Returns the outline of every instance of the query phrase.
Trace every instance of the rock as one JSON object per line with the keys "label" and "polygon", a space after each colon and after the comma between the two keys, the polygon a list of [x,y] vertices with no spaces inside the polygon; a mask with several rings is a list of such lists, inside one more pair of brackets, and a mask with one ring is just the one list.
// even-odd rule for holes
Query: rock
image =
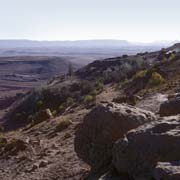
{"label": "rock", "polygon": [[176,161],[180,160],[180,155],[179,151],[180,147],[180,116],[173,116],[171,117],[162,118],[157,121],[152,122],[144,125],[127,133],[125,137],[116,142],[113,148],[113,164],[119,173],[127,173],[134,177],[138,176],[139,177],[152,177],[152,173],[158,162],[169,162]]}
{"label": "rock", "polygon": [[49,161],[43,160],[41,162],[40,160],[39,167],[40,168],[46,167],[49,163]]}
{"label": "rock", "polygon": [[172,94],[168,101],[165,102],[161,104],[159,113],[161,117],[162,116],[170,116],[180,114],[180,94],[176,94],[175,96],[172,96]]}
{"label": "rock", "polygon": [[91,165],[93,172],[97,171],[102,168],[107,167],[111,163],[112,155],[112,148],[115,141],[123,137],[125,133],[130,130],[136,128],[144,123],[149,122],[155,120],[155,116],[150,112],[139,109],[129,105],[120,104],[112,103],[102,103],[96,107],[85,117],[83,122],[78,129],[76,133],[75,144],[75,151],[77,152],[78,156],[90,165]]}
{"label": "rock", "polygon": [[31,173],[38,169],[39,168],[39,164],[35,163],[34,163],[32,167],[26,170],[26,173]]}
{"label": "rock", "polygon": [[162,180],[160,179],[167,180],[179,180],[180,178],[180,161],[176,161],[178,162],[158,162],[158,163],[154,170],[154,178],[157,180]]}

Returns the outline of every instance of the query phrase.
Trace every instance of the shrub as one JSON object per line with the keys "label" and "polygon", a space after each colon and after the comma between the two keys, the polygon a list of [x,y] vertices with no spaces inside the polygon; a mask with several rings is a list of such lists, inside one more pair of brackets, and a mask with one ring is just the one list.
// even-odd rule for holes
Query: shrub
{"label": "shrub", "polygon": [[122,55],[122,58],[127,58],[129,56],[127,55]]}
{"label": "shrub", "polygon": [[70,97],[68,97],[66,101],[66,103],[69,107],[70,106],[74,103],[74,99]]}
{"label": "shrub", "polygon": [[53,115],[50,109],[45,109],[47,110],[42,110],[36,113],[35,114],[32,118],[32,125],[35,125],[40,123],[46,120],[53,118]]}
{"label": "shrub", "polygon": [[63,121],[62,119],[58,125],[57,125],[55,130],[56,132],[60,132],[69,127],[72,123],[73,122],[68,119],[63,119]]}
{"label": "shrub", "polygon": [[134,76],[134,79],[139,78],[145,77],[147,73],[147,70],[140,70],[142,71],[138,71]]}
{"label": "shrub", "polygon": [[89,91],[90,93],[93,89],[94,91],[94,89],[93,85],[89,82],[87,81],[83,81],[85,82],[81,83],[81,95],[84,95],[89,94]]}
{"label": "shrub", "polygon": [[94,97],[91,95],[86,95],[84,98],[84,104],[88,105],[94,101]]}
{"label": "shrub", "polygon": [[92,90],[94,91],[90,92],[90,95],[95,96],[100,93],[96,90]]}
{"label": "shrub", "polygon": [[176,54],[172,53],[171,54],[169,58],[170,61],[174,60],[176,58]]}
{"label": "shrub", "polygon": [[0,148],[5,146],[5,144],[6,146],[8,142],[6,138],[2,137],[0,137]]}
{"label": "shrub", "polygon": [[66,108],[65,108],[64,104],[62,104],[58,107],[60,108],[58,109],[60,113],[64,112]]}
{"label": "shrub", "polygon": [[26,118],[26,113],[24,112],[20,113],[16,113],[14,118],[18,120],[20,120]]}
{"label": "shrub", "polygon": [[57,111],[55,110],[54,111],[53,109],[52,114],[54,117],[57,115]]}
{"label": "shrub", "polygon": [[19,139],[13,139],[7,143],[5,147],[4,152],[8,153],[6,152],[8,152],[12,155],[16,155],[19,151],[25,151],[23,150],[27,149],[27,144],[23,141]]}
{"label": "shrub", "polygon": [[0,126],[0,132],[3,132],[4,130],[4,128],[1,124]]}
{"label": "shrub", "polygon": [[157,86],[165,82],[165,79],[161,76],[162,75],[156,72],[153,72],[150,80],[149,81],[149,85],[152,86]]}
{"label": "shrub", "polygon": [[38,109],[42,108],[43,104],[43,102],[44,101],[41,100],[37,101],[36,105]]}
{"label": "shrub", "polygon": [[127,85],[129,85],[127,84],[131,81],[129,80],[126,78],[127,79],[123,79],[125,80],[120,83],[120,84],[123,88],[124,87]]}

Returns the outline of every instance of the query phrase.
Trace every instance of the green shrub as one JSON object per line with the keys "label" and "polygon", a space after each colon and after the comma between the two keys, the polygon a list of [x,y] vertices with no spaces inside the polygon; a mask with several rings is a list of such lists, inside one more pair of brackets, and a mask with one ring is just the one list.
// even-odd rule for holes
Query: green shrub
{"label": "green shrub", "polygon": [[169,58],[170,61],[174,60],[176,58],[176,54],[172,53],[171,54]]}
{"label": "green shrub", "polygon": [[61,104],[59,107],[59,109],[58,109],[61,114],[65,109],[66,109],[64,105],[65,104]]}
{"label": "green shrub", "polygon": [[44,101],[41,100],[37,101],[36,105],[38,109],[42,108],[43,104],[43,102]]}
{"label": "green shrub", "polygon": [[142,71],[138,71],[134,76],[134,79],[139,78],[145,77],[147,73],[147,70],[140,70]]}
{"label": "green shrub", "polygon": [[70,106],[74,103],[74,99],[70,97],[68,97],[66,101],[66,103],[69,107]]}
{"label": "green shrub", "polygon": [[96,90],[100,92],[104,91],[103,90],[104,85],[103,84],[101,81],[97,81],[95,85]]}
{"label": "green shrub", "polygon": [[84,104],[88,105],[89,104],[93,102],[94,101],[94,97],[91,95],[86,95],[84,98]]}
{"label": "green shrub", "polygon": [[94,91],[94,88],[92,84],[93,83],[87,82],[89,81],[83,81],[85,82],[81,83],[81,95],[84,95],[89,94],[93,89]]}
{"label": "green shrub", "polygon": [[0,148],[5,146],[8,142],[6,138],[2,137],[0,137]]}
{"label": "green shrub", "polygon": [[152,86],[157,86],[165,82],[165,79],[161,76],[162,75],[156,72],[153,72],[150,80],[149,81],[149,85]]}
{"label": "green shrub", "polygon": [[56,110],[53,110],[52,113],[53,116],[56,116],[57,112]]}
{"label": "green shrub", "polygon": [[126,79],[125,78],[123,82],[122,80],[120,84],[123,88],[124,87],[131,81],[127,79],[127,78]]}
{"label": "green shrub", "polygon": [[63,119],[63,121],[62,119],[58,125],[57,125],[55,130],[56,132],[60,132],[69,127],[72,123],[73,122],[68,119]]}
{"label": "green shrub", "polygon": [[96,90],[92,90],[94,91],[90,92],[90,95],[95,96],[100,93]]}

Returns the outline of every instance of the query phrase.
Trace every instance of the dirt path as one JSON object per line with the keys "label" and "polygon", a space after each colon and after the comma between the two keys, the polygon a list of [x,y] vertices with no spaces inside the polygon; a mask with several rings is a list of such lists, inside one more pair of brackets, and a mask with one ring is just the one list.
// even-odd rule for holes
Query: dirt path
{"label": "dirt path", "polygon": [[[89,171],[89,166],[80,160],[76,154],[74,150],[74,142],[75,132],[78,125],[82,120],[84,116],[88,111],[80,109],[73,113],[58,117],[45,122],[43,122],[29,129],[20,129],[16,131],[10,132],[4,136],[8,139],[20,139],[24,141],[24,142],[28,142],[28,147],[26,151],[20,152],[15,156],[11,155],[11,156],[0,157],[0,179],[7,180],[83,180]],[[60,132],[55,132],[56,126],[65,118],[66,118],[72,121],[72,124],[66,129]]]}

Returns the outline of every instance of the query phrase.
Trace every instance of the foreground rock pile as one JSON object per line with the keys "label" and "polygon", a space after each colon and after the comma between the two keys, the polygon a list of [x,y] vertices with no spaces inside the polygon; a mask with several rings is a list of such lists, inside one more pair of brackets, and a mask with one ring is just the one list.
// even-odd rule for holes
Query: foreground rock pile
{"label": "foreground rock pile", "polygon": [[[113,149],[113,163],[120,174],[121,173],[127,173],[134,177],[142,176],[143,178],[152,176],[159,177],[155,179],[161,179],[163,174],[163,173],[159,174],[159,170],[162,165],[158,165],[158,163],[167,162],[172,163],[176,161],[180,160],[180,156],[179,152],[180,146],[180,116],[175,117],[167,118],[146,124],[138,128],[127,133],[126,137],[116,142]],[[173,175],[169,175],[168,179],[172,179]],[[156,172],[154,176],[154,171]]]}
{"label": "foreground rock pile", "polygon": [[170,96],[168,101],[164,102],[160,107],[160,116],[170,116],[175,115],[179,113],[180,113],[180,93],[177,93],[177,94]]}
{"label": "foreground rock pile", "polygon": [[95,108],[85,117],[84,122],[79,129],[76,135],[75,146],[76,151],[81,158],[86,162],[91,165],[94,171],[98,171],[111,163],[112,155],[112,149],[114,142],[120,138],[123,138],[124,134],[130,130],[136,128],[141,125],[148,122],[154,121],[155,117],[153,113],[136,108],[135,107],[126,105],[113,103],[103,103]]}
{"label": "foreground rock pile", "polygon": [[[125,104],[107,103],[102,103],[93,109],[84,119],[76,134],[75,145],[75,149],[79,157],[89,164],[92,168],[92,173],[96,174],[96,173],[107,171],[113,167],[118,173],[118,179],[137,179],[176,180],[180,179],[180,124],[179,106],[176,106],[177,110],[172,112],[171,108],[166,107],[164,116],[168,116],[159,118],[159,117],[150,112],[139,109]],[[161,105],[160,114],[161,116],[162,108],[165,104],[171,103],[179,100],[179,95],[175,95],[174,97]],[[110,179],[105,176],[99,179]],[[170,116],[172,114],[177,116]]]}

